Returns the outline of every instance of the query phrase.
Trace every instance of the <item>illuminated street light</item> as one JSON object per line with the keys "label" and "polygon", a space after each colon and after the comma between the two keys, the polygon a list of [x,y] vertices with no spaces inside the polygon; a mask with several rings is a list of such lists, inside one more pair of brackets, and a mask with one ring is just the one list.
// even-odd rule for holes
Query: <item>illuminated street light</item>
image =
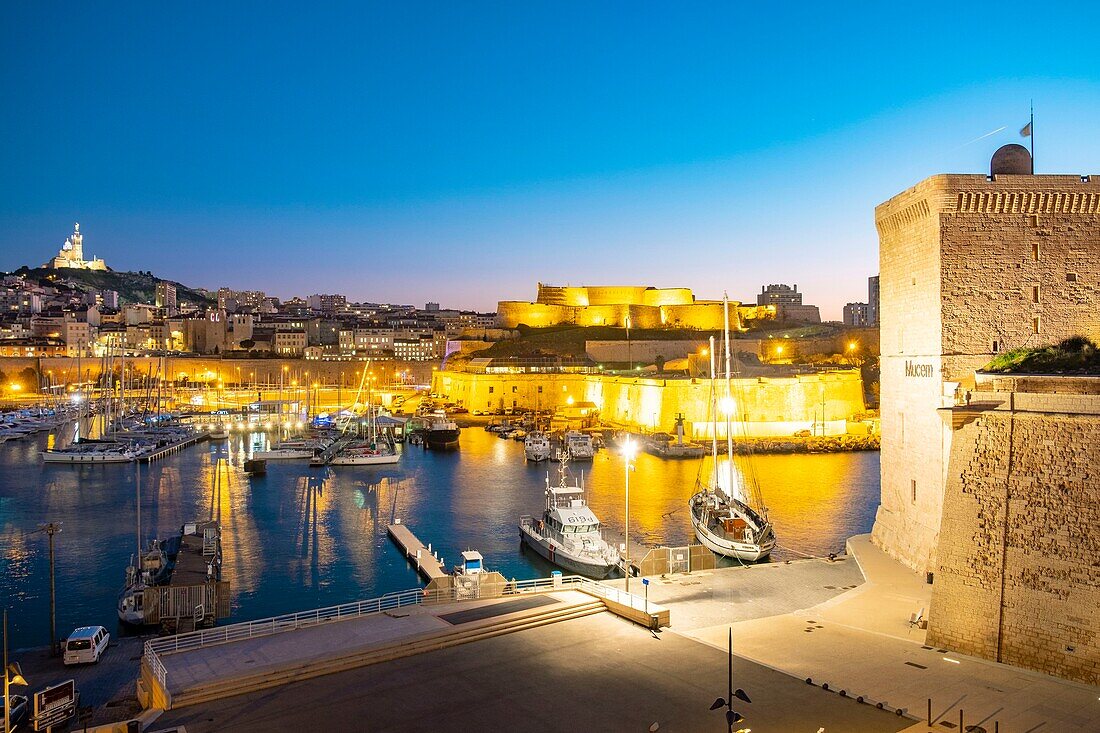
{"label": "illuminated street light", "polygon": [[721,399],[719,403],[722,413],[728,417],[734,414],[736,406],[735,400],[731,396],[726,396]]}
{"label": "illuminated street light", "polygon": [[636,453],[637,447],[635,443],[632,439],[628,438],[624,442],[622,448],[622,452],[624,459],[625,509],[625,590],[629,594],[630,565],[629,550],[629,477],[631,470],[633,470],[632,460]]}

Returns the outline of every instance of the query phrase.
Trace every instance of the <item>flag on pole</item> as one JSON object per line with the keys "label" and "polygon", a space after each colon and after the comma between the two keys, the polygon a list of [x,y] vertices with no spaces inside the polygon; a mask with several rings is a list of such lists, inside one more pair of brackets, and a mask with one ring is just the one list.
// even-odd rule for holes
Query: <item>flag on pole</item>
{"label": "flag on pole", "polygon": [[1021,137],[1032,137],[1032,122],[1029,121],[1020,131]]}

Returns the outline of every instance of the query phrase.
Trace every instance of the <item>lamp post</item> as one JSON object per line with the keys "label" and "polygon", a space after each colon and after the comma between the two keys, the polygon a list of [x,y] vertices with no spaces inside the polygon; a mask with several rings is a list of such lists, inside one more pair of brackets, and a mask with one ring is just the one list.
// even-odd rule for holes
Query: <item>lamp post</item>
{"label": "lamp post", "polygon": [[631,462],[636,450],[636,446],[633,440],[628,438],[623,445],[622,451],[624,459],[625,500],[625,590],[629,594],[630,569],[629,534],[629,522],[630,518],[629,509],[629,476],[633,467]]}
{"label": "lamp post", "polygon": [[6,607],[3,611],[3,648],[4,684],[4,733],[10,733],[11,727],[10,692],[10,685],[16,685],[26,686],[27,682],[22,675],[18,663],[13,662],[9,664],[8,659],[7,626],[7,610]]}
{"label": "lamp post", "polygon": [[726,710],[725,716],[730,733],[732,733],[734,724],[744,720],[741,714],[733,709],[732,699],[736,698],[750,704],[751,701],[743,689],[733,689],[732,679],[733,667],[732,640],[732,625],[729,632],[728,671],[728,693],[726,698],[718,697],[709,709],[717,710],[725,706]]}
{"label": "lamp post", "polygon": [[628,349],[628,371],[632,371],[633,369],[630,334],[631,320],[628,315],[625,320],[625,324]]}
{"label": "lamp post", "polygon": [[50,522],[43,525],[38,529],[48,534],[49,548],[50,578],[50,655],[55,657],[57,653],[56,634],[56,609],[54,535],[61,532],[61,523]]}

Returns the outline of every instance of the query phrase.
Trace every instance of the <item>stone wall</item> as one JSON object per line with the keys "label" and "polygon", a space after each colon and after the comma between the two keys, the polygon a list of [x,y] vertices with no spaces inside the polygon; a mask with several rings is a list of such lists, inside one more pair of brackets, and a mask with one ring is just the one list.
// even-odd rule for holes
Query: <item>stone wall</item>
{"label": "stone wall", "polygon": [[975,392],[973,407],[945,411],[947,423],[955,426],[939,536],[939,552],[929,616],[928,644],[1095,685],[1100,681],[1100,472],[1100,379],[1094,379],[1094,394],[1056,394]]}
{"label": "stone wall", "polygon": [[930,177],[876,208],[876,224],[880,238],[881,397],[882,452],[881,501],[872,535],[877,545],[918,571],[934,569],[952,435],[935,410],[953,404],[957,387],[972,388],[975,372],[1004,350],[1053,342],[1076,333],[1100,337],[1100,178],[1062,175],[1013,176],[941,175]]}
{"label": "stone wall", "polygon": [[[574,402],[588,401],[597,404],[604,420],[645,429],[671,430],[678,413],[685,415],[687,431],[697,439],[711,435],[710,380],[619,377],[597,374],[482,374],[442,371],[436,373],[431,390],[471,409],[494,409],[510,407],[525,409],[553,409]],[[767,437],[790,436],[801,430],[821,430],[823,413],[826,434],[837,435],[846,433],[848,417],[864,411],[862,378],[858,369],[776,378],[734,379],[733,396],[745,420],[748,436]],[[718,432],[724,436],[724,423]]]}
{"label": "stone wall", "polygon": [[[424,384],[430,382],[434,363],[392,361],[376,362],[369,366],[366,361],[328,361],[297,359],[221,359],[217,357],[170,357],[165,359],[164,373],[170,381],[182,379],[200,382],[222,380],[226,383],[249,382],[274,384],[279,382],[281,372],[286,366],[288,378],[335,384],[342,380],[344,384],[358,384],[360,370],[367,367],[375,372],[379,383],[392,383],[394,371],[407,372],[408,381]],[[94,358],[77,359],[68,357],[42,358],[0,357],[0,373],[13,376],[25,368],[34,369],[57,385],[97,379],[102,367],[102,360]],[[128,371],[132,368],[139,374],[156,374],[159,367],[159,358],[127,358]],[[116,372],[120,363],[116,360]]]}

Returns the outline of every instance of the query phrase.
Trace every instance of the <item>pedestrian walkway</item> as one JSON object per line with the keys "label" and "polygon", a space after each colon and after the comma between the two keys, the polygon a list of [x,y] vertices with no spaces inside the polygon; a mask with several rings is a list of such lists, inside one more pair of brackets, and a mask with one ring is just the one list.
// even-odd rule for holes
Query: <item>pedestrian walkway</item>
{"label": "pedestrian walkway", "polygon": [[[401,657],[603,611],[605,603],[584,592],[568,590],[521,598],[510,597],[409,606],[364,616],[303,627],[284,632],[159,655],[165,671],[166,686],[162,687],[167,706],[174,707],[208,701]],[[151,686],[157,683],[151,674],[143,673],[143,681]]]}
{"label": "pedestrian walkway", "polygon": [[[869,535],[853,537],[848,543],[849,555],[857,561],[867,581],[835,597],[802,610],[732,623],[735,653],[772,668],[852,696],[862,696],[866,702],[881,703],[923,722],[909,731],[946,730],[957,728],[961,708],[966,726],[977,725],[991,732],[997,722],[1002,733],[1080,733],[1100,731],[1100,689],[927,646],[923,630],[909,623],[912,614],[927,611],[931,588],[918,576],[871,544]],[[729,623],[678,631],[720,648],[726,647]],[[930,698],[933,727],[926,725]],[[672,603],[678,619],[682,616],[678,607]]]}

